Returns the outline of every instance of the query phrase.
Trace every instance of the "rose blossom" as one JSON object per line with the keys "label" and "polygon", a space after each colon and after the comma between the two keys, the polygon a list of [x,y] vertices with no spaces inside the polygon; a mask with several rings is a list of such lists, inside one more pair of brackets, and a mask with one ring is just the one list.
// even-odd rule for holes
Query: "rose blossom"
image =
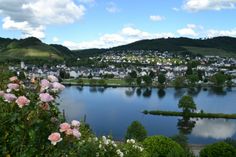
{"label": "rose blossom", "polygon": [[14,76],[9,78],[10,82],[14,82],[18,80],[17,76]]}
{"label": "rose blossom", "polygon": [[76,120],[72,120],[71,124],[72,124],[73,127],[79,127],[80,126],[80,122]]}
{"label": "rose blossom", "polygon": [[60,83],[56,82],[53,82],[52,85],[53,89],[56,90],[62,91],[65,87],[65,86]]}
{"label": "rose blossom", "polygon": [[71,130],[73,131],[73,136],[77,138],[78,140],[81,136],[81,133],[76,129]]}
{"label": "rose blossom", "polygon": [[31,101],[24,96],[21,96],[17,98],[19,99],[16,100],[16,102],[21,109],[22,107],[28,105],[30,102]]}
{"label": "rose blossom", "polygon": [[19,87],[19,85],[14,83],[10,83],[6,86],[10,89],[13,90],[17,90]]}
{"label": "rose blossom", "polygon": [[44,79],[40,81],[42,82],[40,83],[41,87],[45,88],[46,89],[50,86],[50,82],[48,80]]}
{"label": "rose blossom", "polygon": [[41,101],[44,102],[49,102],[54,100],[54,99],[50,94],[46,93],[41,93],[39,96]]}
{"label": "rose blossom", "polygon": [[4,94],[4,97],[5,101],[10,102],[12,102],[18,98],[13,94]]}
{"label": "rose blossom", "polygon": [[71,129],[67,129],[65,132],[66,135],[72,135],[73,134],[73,130]]}
{"label": "rose blossom", "polygon": [[61,124],[60,125],[60,132],[65,132],[70,129],[71,129],[70,126],[71,125],[67,123],[63,123]]}
{"label": "rose blossom", "polygon": [[62,139],[60,135],[60,133],[56,132],[52,133],[50,136],[49,134],[48,140],[52,141],[51,142],[51,144],[56,145],[58,141],[59,143]]}
{"label": "rose blossom", "polygon": [[49,81],[52,82],[58,82],[58,78],[53,75],[49,75],[48,78]]}

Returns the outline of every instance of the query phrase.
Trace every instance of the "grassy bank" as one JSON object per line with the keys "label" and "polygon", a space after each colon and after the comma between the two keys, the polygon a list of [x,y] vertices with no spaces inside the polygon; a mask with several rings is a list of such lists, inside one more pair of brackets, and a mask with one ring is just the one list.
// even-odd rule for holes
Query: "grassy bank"
{"label": "grassy bank", "polygon": [[[232,119],[236,119],[236,114],[232,114],[216,113],[189,113],[190,117],[195,118],[219,118]],[[183,116],[183,112],[169,111],[157,111],[159,110],[152,111],[148,111],[146,110],[142,112],[145,114],[157,115],[170,116]]]}

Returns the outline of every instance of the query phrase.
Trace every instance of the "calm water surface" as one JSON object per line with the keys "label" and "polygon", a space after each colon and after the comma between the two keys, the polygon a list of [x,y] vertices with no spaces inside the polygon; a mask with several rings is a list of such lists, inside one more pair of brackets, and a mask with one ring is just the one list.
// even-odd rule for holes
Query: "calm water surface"
{"label": "calm water surface", "polygon": [[177,105],[180,98],[185,94],[190,94],[193,96],[199,110],[203,109],[205,112],[236,113],[236,88],[226,89],[222,92],[217,92],[210,89],[198,89],[194,91],[190,91],[186,89],[177,90],[170,88],[163,90],[155,89],[119,88],[87,87],[69,86],[60,95],[60,99],[58,100],[61,104],[60,109],[65,111],[66,117],[69,121],[73,119],[82,120],[86,114],[86,122],[89,123],[92,129],[98,136],[105,135],[111,135],[118,140],[122,140],[125,134],[127,128],[131,123],[132,121],[137,120],[141,122],[147,130],[149,135],[161,135],[172,136],[181,132],[185,133],[189,138],[189,142],[198,144],[210,143],[227,138],[231,138],[236,139],[236,120],[214,119],[182,119],[182,117],[171,117],[163,116],[145,115],[141,113],[144,110],[154,110],[158,109],[163,110],[170,110],[177,111],[179,110]]}

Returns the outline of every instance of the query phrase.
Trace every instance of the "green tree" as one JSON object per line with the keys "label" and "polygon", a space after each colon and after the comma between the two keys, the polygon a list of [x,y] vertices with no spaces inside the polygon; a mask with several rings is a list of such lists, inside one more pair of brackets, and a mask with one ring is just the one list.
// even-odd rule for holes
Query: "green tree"
{"label": "green tree", "polygon": [[137,75],[136,70],[135,72],[134,70],[129,73],[129,74],[131,78],[137,78]]}
{"label": "green tree", "polygon": [[150,76],[146,75],[144,76],[143,77],[143,81],[145,82],[146,86],[150,86],[152,83],[152,78]]}
{"label": "green tree", "polygon": [[143,141],[147,136],[147,132],[143,125],[139,122],[137,121],[133,121],[129,127],[128,128],[126,134],[125,139],[134,139],[138,141]]}
{"label": "green tree", "polygon": [[188,65],[186,73],[186,75],[192,75],[193,73],[192,66],[190,65]]}
{"label": "green tree", "polygon": [[224,142],[218,142],[207,146],[203,149],[200,152],[200,157],[235,157],[236,155],[236,151],[234,147]]}
{"label": "green tree", "polygon": [[140,86],[141,85],[142,79],[141,77],[138,77],[136,80],[137,85]]}
{"label": "green tree", "polygon": [[178,107],[183,109],[183,111],[184,115],[188,115],[190,113],[195,111],[196,109],[196,105],[192,97],[188,95],[183,96],[179,101],[178,106]]}
{"label": "green tree", "polygon": [[125,80],[128,85],[131,85],[133,83],[134,79],[129,76],[127,76],[126,75]]}
{"label": "green tree", "polygon": [[162,73],[161,72],[158,76],[158,82],[162,85],[165,83],[166,79],[165,75]]}
{"label": "green tree", "polygon": [[184,87],[185,83],[183,82],[185,82],[185,78],[181,76],[177,76],[173,82],[174,87],[178,89],[179,88],[180,88]]}
{"label": "green tree", "polygon": [[183,149],[179,144],[167,137],[163,136],[150,136],[152,137],[148,137],[143,141],[143,145],[146,151],[148,152],[150,157],[169,157],[174,155],[174,157],[183,157],[185,154]]}
{"label": "green tree", "polygon": [[155,74],[152,70],[149,72],[149,76],[152,78],[156,77],[155,76]]}
{"label": "green tree", "polygon": [[198,75],[196,74],[191,74],[193,75],[188,75],[187,78],[189,87],[195,87],[197,82],[199,81]]}
{"label": "green tree", "polygon": [[211,77],[211,82],[213,82],[215,86],[221,87],[222,86],[223,86],[227,79],[227,77],[224,73],[220,72],[217,73]]}

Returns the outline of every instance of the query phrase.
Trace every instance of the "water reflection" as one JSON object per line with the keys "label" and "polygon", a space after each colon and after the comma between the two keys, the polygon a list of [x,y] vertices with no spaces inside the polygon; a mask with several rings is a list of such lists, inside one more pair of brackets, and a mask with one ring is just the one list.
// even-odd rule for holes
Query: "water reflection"
{"label": "water reflection", "polygon": [[164,89],[159,89],[157,94],[158,94],[159,99],[160,98],[164,98],[166,94],[166,93]]}
{"label": "water reflection", "polygon": [[222,119],[201,119],[196,122],[196,125],[192,132],[193,135],[202,137],[207,138],[221,139],[230,138],[236,133],[236,125],[235,121]]}
{"label": "water reflection", "polygon": [[[85,115],[87,115],[87,121],[91,126],[96,134],[101,135],[108,135],[112,132],[113,137],[117,139],[121,139],[123,138],[128,126],[132,121],[137,120],[141,122],[148,131],[149,135],[162,135],[171,136],[179,133],[183,133],[189,137],[189,143],[202,143],[206,144],[215,142],[219,139],[230,138],[236,139],[236,121],[234,120],[227,121],[220,119],[210,119],[212,120],[205,119],[201,120],[178,117],[154,116],[144,116],[141,111],[148,110],[155,110],[157,109],[169,111],[178,111],[178,102],[181,96],[185,94],[193,94],[197,96],[193,98],[197,104],[199,109],[202,109],[207,112],[221,113],[236,113],[235,103],[236,99],[236,88],[232,88],[231,90],[224,88],[227,94],[223,97],[216,94],[209,88],[205,88],[209,91],[204,91],[196,88],[195,91],[190,91],[186,88],[177,90],[173,88],[160,89],[154,88],[119,88],[121,87],[113,88],[78,86],[72,86],[70,87],[66,87],[64,91],[60,94],[60,100],[57,102],[61,102],[60,109],[65,110],[66,118],[70,121],[74,119],[82,120],[80,119]],[[208,93],[211,90],[211,94]]]}
{"label": "water reflection", "polygon": [[186,92],[185,89],[175,89],[174,97],[178,99],[182,97],[185,93]]}
{"label": "water reflection", "polygon": [[193,128],[195,127],[196,121],[192,119],[189,118],[191,117],[182,117],[182,119],[178,119],[177,127],[178,127],[180,133],[183,134],[188,135],[186,134],[191,134]]}
{"label": "water reflection", "polygon": [[83,86],[78,86],[76,87],[80,93],[81,92],[83,91]]}
{"label": "water reflection", "polygon": [[224,96],[228,93],[227,92],[224,88],[220,87],[211,87],[213,88],[209,88],[208,92],[209,90],[209,95],[213,95]]}
{"label": "water reflection", "polygon": [[99,87],[98,86],[97,91],[101,93],[105,92],[106,88],[104,87]]}
{"label": "water reflection", "polygon": [[143,93],[143,97],[147,97],[147,98],[151,96],[152,94],[152,89],[150,88],[146,88]]}
{"label": "water reflection", "polygon": [[198,88],[189,88],[187,91],[188,95],[194,96],[194,97],[198,96],[198,95],[201,91],[201,87],[196,87]]}
{"label": "water reflection", "polygon": [[135,91],[135,88],[129,88],[126,90],[125,91],[126,96],[130,97],[134,95]]}
{"label": "water reflection", "polygon": [[141,88],[137,88],[136,91],[136,93],[138,97],[141,96],[142,92]]}

